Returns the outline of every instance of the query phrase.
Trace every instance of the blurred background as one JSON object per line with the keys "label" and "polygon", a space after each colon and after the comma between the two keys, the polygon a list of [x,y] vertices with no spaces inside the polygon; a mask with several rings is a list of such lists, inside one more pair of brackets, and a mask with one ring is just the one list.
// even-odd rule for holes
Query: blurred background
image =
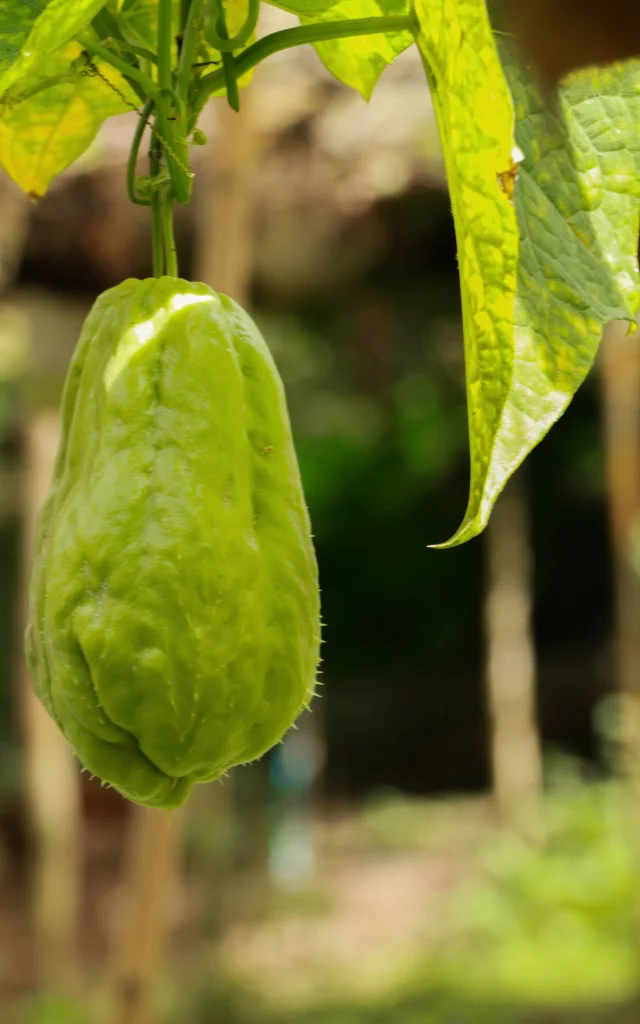
{"label": "blurred background", "polygon": [[[409,50],[383,77],[369,106],[326,75],[307,49],[275,57],[257,73],[237,117],[215,100],[203,118],[209,144],[194,155],[197,178],[194,205],[177,211],[181,273],[229,293],[252,310],[284,377],[319,560],[326,629],[319,700],[269,758],[199,790],[155,844],[152,822],[80,770],[31,694],[21,655],[21,629],[35,515],[48,485],[56,448],[60,386],[83,319],[99,290],[151,272],[148,217],[125,198],[124,168],[136,114],[109,121],[90,152],[34,206],[0,177],[0,1020],[29,1024],[394,1024],[537,1024],[640,1021],[640,874],[635,761],[640,683],[640,349],[620,325],[607,329],[599,363],[563,418],[501,496],[486,534],[458,550],[428,549],[453,533],[464,513],[468,484],[468,447],[456,245],[437,132],[418,54]],[[145,1018],[128,1009],[130,978],[150,991]],[[156,896],[140,911],[141,890],[151,877]]]}

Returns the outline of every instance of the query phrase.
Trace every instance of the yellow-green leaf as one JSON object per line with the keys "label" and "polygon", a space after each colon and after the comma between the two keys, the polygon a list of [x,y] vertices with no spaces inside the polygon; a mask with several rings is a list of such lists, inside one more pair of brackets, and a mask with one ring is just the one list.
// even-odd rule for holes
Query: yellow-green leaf
{"label": "yellow-green leaf", "polygon": [[[114,69],[98,61],[94,64],[100,74],[76,75],[23,99],[16,90],[4,98],[0,120],[0,164],[25,192],[37,199],[43,195],[53,178],[80,156],[94,138],[101,124],[107,117],[128,110],[135,102],[135,97]],[[64,78],[64,72],[81,53],[80,44],[72,43],[42,65],[43,80]],[[38,80],[30,79],[31,87],[35,88]]]}
{"label": "yellow-green leaf", "polygon": [[459,544],[477,535],[486,526],[493,504],[510,476],[566,409],[595,359],[603,325],[613,319],[633,320],[640,301],[637,248],[640,207],[640,141],[636,130],[640,114],[640,62],[583,72],[566,81],[553,111],[542,99],[520,64],[496,49],[483,0],[418,0],[417,11],[422,27],[419,44],[425,62],[442,139],[457,236],[463,316],[471,461],[470,497],[464,520],[447,545]]}
{"label": "yellow-green leaf", "polygon": [[461,284],[471,457],[470,500],[463,525],[449,543],[458,543],[479,531],[485,512],[488,478],[493,471],[492,459],[509,390],[514,351],[513,322],[518,251],[518,233],[515,209],[504,185],[514,159],[513,107],[483,0],[417,0],[416,9],[421,28],[418,41],[429,80],[443,148],[455,224]]}
{"label": "yellow-green leaf", "polygon": [[[411,32],[387,32],[379,34],[341,39],[315,44],[315,49],[328,70],[343,82],[359,91],[365,99],[369,98],[382,71],[404,50],[414,42]],[[299,16],[301,24],[308,24],[394,15],[410,14],[411,7],[410,0],[271,0],[272,4]]]}
{"label": "yellow-green leaf", "polygon": [[[0,96],[4,94],[18,81],[39,69],[43,61],[52,56],[78,33],[87,26],[93,17],[104,4],[105,0],[51,0],[34,21],[28,36],[22,45],[20,54],[4,72],[0,78]],[[30,5],[37,8],[38,4],[34,2]],[[23,5],[26,0],[19,0]],[[13,7],[16,0],[12,0]]]}

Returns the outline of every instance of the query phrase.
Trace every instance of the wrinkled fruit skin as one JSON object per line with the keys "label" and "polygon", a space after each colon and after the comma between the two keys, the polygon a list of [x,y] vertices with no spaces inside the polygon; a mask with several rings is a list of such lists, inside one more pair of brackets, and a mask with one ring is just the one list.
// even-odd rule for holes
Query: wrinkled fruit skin
{"label": "wrinkled fruit skin", "polygon": [[255,325],[236,303],[204,285],[166,278],[127,281],[101,295],[87,318],[71,364],[63,398],[62,437],[50,493],[40,516],[26,637],[27,660],[36,691],[86,768],[135,802],[155,807],[172,808],[185,801],[194,783],[215,779],[232,766],[258,758],[282,737],[314,693],[320,634],[317,569],[281,381],[269,352]]}

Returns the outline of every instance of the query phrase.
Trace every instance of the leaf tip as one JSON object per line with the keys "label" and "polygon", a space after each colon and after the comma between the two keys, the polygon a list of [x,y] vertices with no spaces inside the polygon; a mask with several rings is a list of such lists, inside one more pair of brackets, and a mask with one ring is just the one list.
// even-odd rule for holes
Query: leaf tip
{"label": "leaf tip", "polygon": [[433,550],[447,550],[459,546],[476,537],[485,530],[486,522],[482,521],[476,517],[472,519],[465,519],[456,532],[447,541],[436,544],[430,544],[426,546]]}

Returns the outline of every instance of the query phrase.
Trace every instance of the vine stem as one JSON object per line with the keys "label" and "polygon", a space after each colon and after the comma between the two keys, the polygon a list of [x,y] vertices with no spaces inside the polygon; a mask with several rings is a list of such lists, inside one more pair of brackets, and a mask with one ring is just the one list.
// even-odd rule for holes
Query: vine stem
{"label": "vine stem", "polygon": [[[172,0],[158,0],[158,35],[157,48],[158,70],[158,100],[156,104],[156,133],[162,145],[166,165],[171,181],[174,199],[181,203],[187,202],[191,194],[191,175],[188,164],[188,150],[186,140],[186,107],[175,93],[173,87],[172,48],[172,15],[173,5]],[[178,116],[178,138],[174,127],[173,112]]]}
{"label": "vine stem", "polygon": [[[240,102],[235,59],[230,48],[222,47],[220,51],[222,63],[222,74],[224,79],[228,104],[235,112],[239,112]],[[217,0],[218,17],[217,24],[217,38],[228,41],[228,32],[225,9],[222,0]]]}
{"label": "vine stem", "polygon": [[181,103],[186,105],[191,81],[192,70],[198,45],[199,35],[198,31],[199,23],[202,17],[206,0],[191,0],[184,27],[178,67],[176,78],[176,91]]}
{"label": "vine stem", "polygon": [[160,126],[157,134],[164,153],[165,163],[169,170],[172,185],[154,192],[158,204],[164,261],[164,271],[168,276],[177,277],[178,271],[173,227],[172,200],[176,178],[180,176],[185,177],[186,171],[177,164],[172,147],[174,140],[173,126],[170,117],[171,110],[168,98],[171,94],[173,85],[172,52],[172,0],[159,0],[158,9],[158,83],[160,91],[160,103],[157,107],[157,120]]}
{"label": "vine stem", "polygon": [[157,65],[157,58],[153,52],[142,46],[118,39],[112,39],[111,43],[121,50],[132,55],[148,62],[153,65]]}
{"label": "vine stem", "polygon": [[192,0],[180,0],[180,32],[184,33],[188,22],[192,4]]}
{"label": "vine stem", "polygon": [[136,170],[139,151],[144,131],[147,126],[153,110],[153,100],[148,99],[140,113],[133,139],[127,165],[127,189],[129,198],[131,202],[137,205],[150,206],[152,201],[145,199],[139,196],[136,190]]}
{"label": "vine stem", "polygon": [[[234,51],[241,48],[248,42],[255,30],[259,19],[260,9],[260,0],[248,0],[248,13],[244,24],[237,34],[230,38],[228,34],[220,36],[212,25],[209,29],[208,40],[211,45],[221,53]],[[218,6],[222,6],[224,0],[218,0]]]}
{"label": "vine stem", "polygon": [[[162,200],[159,190],[153,189],[151,197],[152,243],[153,277],[161,277],[164,273],[164,256],[163,233]],[[157,178],[160,172],[160,150],[157,136],[153,134],[149,157],[150,171],[152,178]]]}
{"label": "vine stem", "polygon": [[114,38],[120,41],[125,41],[125,37],[120,27],[119,21],[115,15],[104,6],[94,17],[92,21],[92,25],[100,38],[104,40],[108,37]]}
{"label": "vine stem", "polygon": [[132,85],[138,95],[143,99],[152,98],[157,103],[159,99],[159,92],[153,80],[137,68],[123,60],[106,47],[90,38],[83,36],[78,38],[81,46],[95,57],[98,57],[118,70]]}
{"label": "vine stem", "polygon": [[162,235],[164,252],[165,272],[167,276],[178,277],[178,264],[173,225],[173,205],[169,187],[163,190],[160,199],[161,216],[162,226]]}
{"label": "vine stem", "polygon": [[[336,21],[321,24],[305,25],[272,33],[260,39],[245,50],[235,59],[235,70],[238,78],[245,74],[266,58],[280,51],[300,45],[350,37],[404,31],[416,35],[418,28],[414,15],[398,15]],[[225,73],[223,68],[203,76],[196,87],[196,94],[201,107],[209,96],[225,87]]]}
{"label": "vine stem", "polygon": [[159,0],[158,7],[158,36],[157,49],[158,71],[158,85],[160,92],[170,93],[172,88],[171,50],[172,46],[172,5],[171,0]]}

